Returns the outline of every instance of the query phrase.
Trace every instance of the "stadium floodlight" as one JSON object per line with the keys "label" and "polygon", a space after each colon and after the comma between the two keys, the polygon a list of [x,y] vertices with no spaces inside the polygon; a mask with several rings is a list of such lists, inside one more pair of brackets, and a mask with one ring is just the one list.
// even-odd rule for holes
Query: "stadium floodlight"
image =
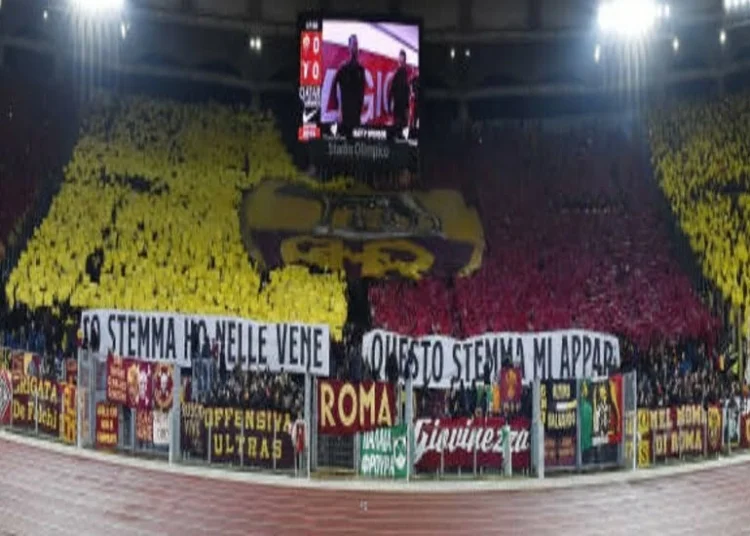
{"label": "stadium floodlight", "polygon": [[672,45],[673,50],[676,54],[679,51],[680,45],[679,39],[676,37],[673,38]]}
{"label": "stadium floodlight", "polygon": [[596,44],[594,54],[594,61],[599,64],[601,57],[601,46],[600,44]]}
{"label": "stadium floodlight", "polygon": [[604,32],[628,38],[640,37],[648,33],[655,25],[658,20],[669,17],[670,11],[668,6],[660,4],[652,0],[606,0],[600,4],[598,12],[598,22],[600,30]]}
{"label": "stadium floodlight", "polygon": [[450,57],[452,60],[455,59],[456,52],[454,47],[451,47],[450,52]]}
{"label": "stadium floodlight", "polygon": [[126,0],[70,0],[73,8],[81,12],[94,14],[105,13],[118,13],[122,11]]}
{"label": "stadium floodlight", "polygon": [[719,41],[722,46],[724,46],[726,43],[727,36],[726,35],[726,31],[722,29],[720,32],[719,37]]}

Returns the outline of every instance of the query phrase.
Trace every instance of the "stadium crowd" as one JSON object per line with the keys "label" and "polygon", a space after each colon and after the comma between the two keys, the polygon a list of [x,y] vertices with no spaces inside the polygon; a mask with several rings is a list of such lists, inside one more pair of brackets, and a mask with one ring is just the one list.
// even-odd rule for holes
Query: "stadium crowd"
{"label": "stadium crowd", "polygon": [[81,136],[66,167],[63,185],[48,214],[31,239],[7,283],[6,293],[10,308],[20,303],[32,310],[47,309],[56,314],[61,305],[68,303],[75,309],[96,308],[231,315],[273,322],[298,321],[329,324],[334,339],[339,340],[346,317],[345,282],[340,273],[312,275],[302,267],[287,267],[264,275],[250,263],[241,239],[238,210],[242,192],[265,177],[294,179],[297,175],[269,116],[218,105],[193,105],[135,97],[116,99],[101,95],[84,118]]}
{"label": "stadium crowd", "polygon": [[452,281],[388,282],[372,286],[370,294],[375,324],[388,329],[396,325],[413,336],[437,333],[467,337],[491,331],[540,331],[576,327],[618,334],[644,347],[664,341],[712,339],[718,326],[694,292],[691,283],[671,257],[665,216],[658,211],[658,193],[645,171],[637,145],[621,133],[606,130],[586,129],[558,134],[516,130],[497,133],[494,140],[485,142],[470,160],[477,164],[472,168],[487,244],[481,268],[473,275]]}
{"label": "stadium crowd", "polygon": [[34,202],[42,189],[44,181],[65,159],[64,126],[71,123],[65,107],[58,107],[51,101],[56,92],[37,87],[30,88],[5,76],[0,79],[0,268],[0,278],[4,278],[5,260],[23,239],[26,222],[31,218]]}
{"label": "stadium crowd", "polygon": [[[270,116],[221,105],[194,105],[143,98],[99,95],[89,107],[60,190],[42,224],[36,230],[6,282],[7,313],[0,320],[4,345],[60,356],[71,353],[77,340],[77,312],[84,308],[120,309],[230,315],[272,322],[292,321],[329,324],[334,342],[335,374],[344,378],[367,379],[373,376],[357,355],[363,326],[347,333],[347,281],[342,273],[313,273],[306,267],[290,266],[264,273],[248,259],[237,214],[243,191],[267,177],[306,181],[295,169]],[[541,331],[566,328],[582,328],[618,334],[624,342],[625,367],[639,370],[639,396],[645,405],[660,405],[677,398],[707,401],[736,390],[735,358],[728,367],[718,344],[719,323],[705,308],[670,251],[667,214],[660,210],[660,195],[651,180],[643,146],[625,132],[607,127],[581,127],[561,133],[532,129],[498,129],[484,135],[482,144],[469,149],[467,169],[446,168],[446,174],[463,177],[459,185],[481,210],[487,245],[481,269],[467,277],[370,282],[367,301],[373,326],[414,335],[437,334],[466,337],[490,331]],[[723,182],[693,178],[706,158],[678,156],[683,149],[670,135],[689,141],[696,130],[681,126],[688,113],[681,108],[652,126],[653,151],[659,178],[706,270],[737,307],[744,304],[746,287],[741,259],[745,198],[735,190],[743,184],[744,174]],[[218,372],[194,376],[196,394],[220,401],[251,402],[294,410],[299,408],[299,384],[287,378],[227,372],[211,349],[208,358]],[[451,391],[424,396],[423,411],[454,415],[472,414],[487,403],[487,392],[476,386],[455,386]],[[738,214],[733,228],[717,227],[726,213]],[[329,188],[346,188],[347,180],[337,178]],[[726,139],[718,126],[713,129],[717,144]],[[712,113],[730,113],[714,105]]]}
{"label": "stadium crowd", "polygon": [[705,276],[712,282],[735,311],[741,312],[742,325],[747,326],[750,298],[750,271],[748,263],[750,256],[750,182],[750,147],[747,141],[747,114],[749,98],[745,93],[710,102],[676,104],[654,113],[650,125],[652,157],[658,180],[695,253],[699,259]]}

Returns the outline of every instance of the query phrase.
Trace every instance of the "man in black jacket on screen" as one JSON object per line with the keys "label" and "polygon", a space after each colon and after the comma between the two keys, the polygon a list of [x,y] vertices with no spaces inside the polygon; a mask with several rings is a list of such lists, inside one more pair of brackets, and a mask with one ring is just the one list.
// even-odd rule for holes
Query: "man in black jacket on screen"
{"label": "man in black jacket on screen", "polygon": [[359,52],[357,35],[353,34],[349,37],[348,46],[350,55],[349,60],[340,67],[335,78],[333,88],[333,94],[335,101],[339,108],[339,116],[338,121],[341,126],[345,135],[350,135],[352,129],[361,125],[361,115],[364,98],[366,80],[364,67],[359,63]]}

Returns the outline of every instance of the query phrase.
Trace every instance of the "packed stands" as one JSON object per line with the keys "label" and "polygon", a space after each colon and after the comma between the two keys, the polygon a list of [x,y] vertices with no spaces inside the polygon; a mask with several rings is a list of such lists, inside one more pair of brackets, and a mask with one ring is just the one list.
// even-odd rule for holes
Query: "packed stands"
{"label": "packed stands", "polygon": [[23,237],[24,223],[29,219],[35,197],[39,193],[41,181],[50,175],[53,168],[61,163],[64,145],[60,137],[69,119],[65,114],[65,106],[55,106],[48,98],[47,91],[24,84],[16,80],[1,78],[0,83],[0,265],[12,248],[19,246]]}
{"label": "packed stands", "polygon": [[74,308],[99,308],[231,315],[272,322],[293,320],[329,324],[334,338],[339,340],[347,314],[344,277],[336,272],[312,276],[306,268],[288,267],[264,276],[250,264],[241,236],[238,213],[242,192],[267,177],[295,180],[297,173],[282,144],[270,116],[218,105],[195,105],[133,97],[118,99],[103,94],[96,99],[84,117],[81,136],[66,168],[63,186],[42,225],[37,229],[9,279],[6,292],[10,305],[21,304],[33,310],[43,308],[55,310],[68,303]]}
{"label": "packed stands", "polygon": [[750,194],[749,190],[750,148],[747,138],[748,95],[737,95],[718,101],[703,103],[682,103],[654,113],[652,117],[650,134],[653,159],[660,184],[695,252],[700,260],[704,273],[734,309],[744,311],[743,326],[747,324],[747,314],[750,309],[750,271],[748,263],[750,256]]}
{"label": "packed stands", "polygon": [[[646,347],[661,340],[711,339],[717,326],[692,289],[691,283],[670,255],[667,221],[659,209],[659,195],[650,180],[639,146],[621,132],[587,127],[573,132],[547,133],[536,130],[502,130],[484,138],[483,143],[471,157],[475,192],[483,219],[487,247],[482,266],[476,274],[450,282],[422,282],[405,291],[403,282],[374,285],[370,292],[376,324],[391,327],[396,321],[411,334],[459,332],[464,337],[491,331],[538,331],[576,327],[615,333]],[[438,306],[439,302],[455,308],[456,326],[445,326],[451,314]],[[406,291],[411,305],[403,305]],[[423,315],[426,319],[408,320]]]}

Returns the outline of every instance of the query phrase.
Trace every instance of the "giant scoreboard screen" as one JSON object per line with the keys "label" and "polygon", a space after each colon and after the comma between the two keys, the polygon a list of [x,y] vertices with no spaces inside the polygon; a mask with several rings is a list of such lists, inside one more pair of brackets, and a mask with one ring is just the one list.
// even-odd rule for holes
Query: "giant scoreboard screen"
{"label": "giant scoreboard screen", "polygon": [[308,144],[321,161],[354,160],[368,161],[395,167],[408,167],[418,160],[420,117],[420,100],[419,81],[421,26],[417,21],[408,22],[367,19],[332,18],[316,14],[300,15],[299,28],[300,71],[299,75],[300,121],[298,131],[298,142]]}

